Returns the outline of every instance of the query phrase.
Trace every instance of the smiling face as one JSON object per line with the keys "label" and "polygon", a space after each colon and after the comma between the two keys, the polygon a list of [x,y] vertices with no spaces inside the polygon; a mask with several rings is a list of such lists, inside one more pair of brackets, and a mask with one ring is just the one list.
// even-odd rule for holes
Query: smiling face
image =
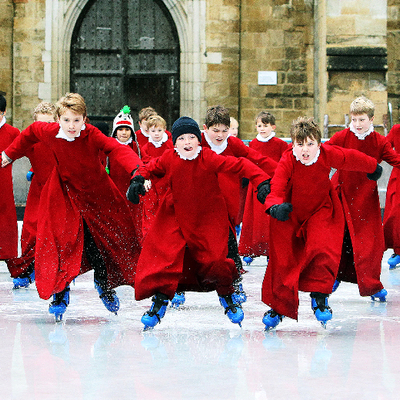
{"label": "smiling face", "polygon": [[187,133],[181,135],[177,137],[175,144],[175,146],[181,155],[185,157],[186,158],[191,158],[195,155],[197,154],[198,148],[200,144],[198,139],[197,136],[191,133]]}
{"label": "smiling face", "polygon": [[83,115],[74,112],[68,109],[57,119],[62,129],[66,135],[70,138],[74,138],[78,136],[84,124],[85,120]]}
{"label": "smiling face", "polygon": [[351,114],[351,121],[354,128],[357,132],[357,133],[362,134],[368,131],[373,121],[374,117],[370,118],[369,119],[368,115],[365,113],[361,114]]}
{"label": "smiling face", "polygon": [[226,139],[228,135],[229,131],[229,126],[228,126],[221,124],[216,124],[218,125],[213,125],[208,128],[205,124],[203,127],[208,136],[213,144],[218,146],[222,144]]}
{"label": "smiling face", "polygon": [[320,144],[318,144],[317,140],[313,139],[314,138],[307,137],[305,141],[302,143],[295,141],[293,144],[293,148],[294,152],[301,163],[306,165],[314,160],[320,147]]}
{"label": "smiling face", "polygon": [[130,139],[132,132],[130,128],[128,127],[123,127],[125,126],[117,128],[116,134],[117,138],[121,143],[125,143],[126,142]]}

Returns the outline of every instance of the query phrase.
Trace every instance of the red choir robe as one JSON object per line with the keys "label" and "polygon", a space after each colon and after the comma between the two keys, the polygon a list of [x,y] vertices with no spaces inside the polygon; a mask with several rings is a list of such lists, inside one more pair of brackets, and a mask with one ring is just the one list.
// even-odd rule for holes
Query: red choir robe
{"label": "red choir robe", "polygon": [[[400,254],[400,168],[393,168],[387,186],[385,206],[383,223],[385,243],[385,249],[392,248],[396,254]],[[398,154],[400,151],[400,124],[396,124],[392,128],[386,138]]]}
{"label": "red choir robe", "polygon": [[[360,296],[366,296],[373,295],[383,288],[380,278],[381,270],[381,263],[385,247],[381,213],[377,186],[376,182],[368,179],[364,173],[338,170],[332,179],[337,188],[345,213],[345,217],[352,247],[352,254],[344,250],[337,280],[358,283]],[[376,159],[379,164],[383,160],[393,166],[400,166],[400,156],[393,150],[391,145],[386,138],[374,130],[363,140],[358,139],[356,135],[348,128],[334,134],[330,140],[325,143],[358,150]]]}
{"label": "red choir robe", "polygon": [[[269,256],[269,224],[270,216],[265,213],[265,207],[256,199],[256,188],[249,184],[246,198],[239,244],[239,254],[242,256],[248,256],[252,257],[259,256]],[[261,141],[257,137],[249,143],[249,147],[257,151],[261,154],[270,158],[277,162],[279,161],[282,155],[290,146],[287,142],[273,136],[267,141]]]}
{"label": "red choir robe", "polygon": [[163,199],[153,224],[144,241],[138,264],[135,285],[135,296],[138,301],[148,297],[158,292],[163,293],[172,299],[180,284],[185,282],[184,260],[186,248],[195,262],[189,268],[191,277],[196,276],[200,284],[204,283],[214,285],[219,295],[233,294],[232,282],[239,277],[233,260],[227,258],[228,251],[227,240],[229,229],[228,212],[224,198],[219,186],[218,173],[228,172],[240,177],[247,176],[256,186],[270,177],[249,161],[241,158],[219,156],[207,148],[203,148],[194,160],[183,160],[173,148],[165,151],[161,157],[154,159],[139,169],[138,173],[146,179],[156,176],[166,176],[169,183],[169,189]]}
{"label": "red choir robe", "polygon": [[136,232],[125,201],[100,162],[99,154],[103,152],[109,156],[118,153],[118,160],[129,171],[135,171],[142,163],[132,150],[119,144],[115,139],[107,137],[96,128],[89,124],[81,131],[80,136],[69,142],[61,138],[56,138],[60,128],[58,123],[35,122],[22,132],[4,152],[13,160],[24,155],[29,147],[41,141],[55,154],[56,165],[43,188],[39,203],[35,259],[35,277],[37,290],[41,298],[48,299],[52,294],[60,292],[78,275],[85,272],[82,262],[84,250],[84,219],[107,266],[108,282],[111,288],[124,284],[133,285],[136,266],[140,249]]}
{"label": "red choir robe", "polygon": [[[229,172],[223,172],[219,174],[219,179],[220,187],[225,199],[228,208],[229,218],[231,225],[232,232],[235,233],[235,226],[241,222],[240,202],[242,181],[241,177],[235,175]],[[241,139],[230,135],[227,139],[227,144],[225,150],[218,154],[225,156],[244,157],[259,167],[271,177],[273,176],[277,163],[272,159],[245,145]],[[211,148],[206,139],[204,133],[202,135],[202,146],[205,148]]]}
{"label": "red choir robe", "polygon": [[[146,236],[155,218],[156,214],[161,202],[167,191],[168,187],[168,182],[165,177],[158,178],[154,176],[151,180],[151,188],[146,194],[143,199],[143,214],[142,227],[143,237]],[[145,164],[149,162],[153,159],[159,157],[168,149],[173,149],[172,141],[168,139],[159,147],[155,147],[153,143],[150,140],[142,149],[142,160]]]}
{"label": "red choir robe", "polygon": [[[0,202],[0,225],[3,229],[0,229],[0,259],[3,260],[18,256],[18,233],[17,218],[13,191],[12,168],[0,168],[0,185],[1,189]],[[18,129],[4,122],[0,129],[0,153],[5,150],[20,133]]]}
{"label": "red choir robe", "polygon": [[341,255],[345,222],[342,208],[338,195],[329,178],[331,167],[345,170],[362,171],[360,175],[374,172],[377,164],[376,160],[357,151],[321,144],[319,157],[312,165],[305,165],[296,159],[291,149],[286,151],[279,162],[271,183],[271,192],[267,197],[265,203],[266,210],[278,203],[289,202],[294,206],[288,221],[279,221],[274,218],[270,219],[270,258],[262,286],[262,301],[280,314],[297,320],[298,314],[298,291],[330,293],[338,271]]}
{"label": "red choir robe", "polygon": [[7,261],[8,268],[12,277],[15,278],[27,271],[30,265],[34,261],[35,255],[35,247],[37,230],[38,210],[41,192],[48,178],[56,165],[56,160],[52,151],[43,143],[40,142],[28,148],[25,155],[29,158],[32,168],[33,176],[30,185],[24,215],[21,237],[21,256],[13,258]]}
{"label": "red choir robe", "polygon": [[[132,219],[134,223],[137,234],[137,239],[141,242],[143,238],[142,232],[142,228],[143,208],[142,204],[133,204],[126,198],[126,194],[130,184],[131,175],[119,161],[118,158],[118,153],[113,153],[108,156],[107,161],[107,166],[109,171],[109,175],[117,187],[125,201],[130,211]],[[139,156],[139,150],[137,144],[134,140],[128,144],[122,144],[116,140],[114,135],[113,137],[120,146],[126,146]]]}

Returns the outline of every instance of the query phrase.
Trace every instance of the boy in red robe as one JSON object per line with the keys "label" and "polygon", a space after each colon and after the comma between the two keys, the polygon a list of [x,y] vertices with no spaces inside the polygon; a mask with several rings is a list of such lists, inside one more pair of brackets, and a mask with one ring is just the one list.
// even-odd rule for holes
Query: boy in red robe
{"label": "boy in red robe", "polygon": [[[253,187],[249,184],[245,204],[241,233],[239,243],[239,253],[247,265],[252,262],[254,257],[263,256],[269,256],[269,222],[270,216],[265,213],[265,207],[256,200],[256,194]],[[262,111],[257,115],[255,123],[256,123],[257,136],[249,143],[249,147],[270,158],[277,162],[279,161],[282,155],[289,147],[288,143],[276,137],[275,132],[276,127],[274,115],[266,111]]]}
{"label": "boy in red robe", "polygon": [[[1,189],[0,202],[0,223],[2,227],[0,231],[0,260],[7,260],[7,259],[18,256],[18,234],[17,217],[15,205],[13,189],[12,172],[11,168],[4,170],[0,170],[0,185]],[[6,108],[7,104],[4,96],[0,95],[0,151],[3,151],[20,133],[18,129],[6,123]]]}
{"label": "boy in red robe", "polygon": [[[45,144],[39,142],[27,150],[26,156],[28,157],[32,167],[27,174],[27,180],[31,182],[30,185],[24,214],[21,238],[21,256],[13,258],[7,261],[7,265],[13,280],[13,288],[15,289],[28,287],[35,279],[34,265],[35,253],[35,246],[37,230],[38,208],[41,192],[48,178],[56,164],[55,157]],[[33,117],[34,121],[38,121],[52,123],[56,121],[56,108],[54,104],[47,102],[42,102],[38,104],[33,113]]]}
{"label": "boy in red robe", "polygon": [[153,224],[144,241],[136,272],[135,287],[135,298],[140,300],[153,296],[153,303],[150,309],[142,318],[145,329],[154,327],[164,316],[168,303],[174,296],[180,281],[185,279],[184,264],[185,251],[189,252],[195,263],[190,267],[196,271],[191,271],[199,281],[214,285],[221,303],[231,321],[240,324],[243,319],[243,312],[240,306],[232,297],[234,290],[232,283],[239,276],[233,260],[227,258],[227,240],[229,228],[228,212],[225,201],[219,186],[218,174],[223,171],[233,173],[240,177],[247,176],[259,189],[260,201],[264,201],[269,188],[269,176],[247,160],[220,156],[206,148],[201,148],[201,133],[197,123],[189,117],[180,117],[172,126],[172,136],[175,149],[166,150],[161,157],[154,159],[138,170],[138,175],[134,177],[127,195],[128,199],[135,203],[139,202],[139,194],[145,194],[144,181],[154,176],[165,176],[169,183],[169,189],[164,197]]}
{"label": "boy in red robe", "polygon": [[104,304],[109,311],[116,312],[119,308],[119,301],[113,288],[124,284],[133,285],[136,266],[140,248],[133,222],[124,199],[100,162],[99,154],[103,152],[108,155],[118,154],[118,159],[128,172],[132,173],[143,163],[130,148],[120,145],[115,139],[107,137],[95,127],[85,123],[87,113],[84,100],[78,93],[68,93],[57,102],[58,123],[35,122],[22,132],[2,154],[2,167],[23,156],[37,142],[43,142],[54,154],[57,163],[50,175],[41,193],[38,214],[37,236],[35,250],[35,275],[36,285],[40,298],[47,299],[53,295],[53,300],[48,311],[56,316],[56,320],[60,320],[69,302],[69,285],[74,278],[94,267],[95,285]]}
{"label": "boy in red robe", "polygon": [[[259,167],[270,176],[272,177],[277,164],[274,160],[245,145],[239,137],[229,136],[230,118],[229,110],[220,105],[207,108],[203,134],[202,146],[209,148],[217,154],[225,156],[244,157]],[[235,227],[241,223],[241,198],[244,202],[245,196],[242,186],[242,178],[229,172],[221,172],[218,177],[220,187],[227,206],[230,225],[228,240],[228,257],[233,259],[240,274],[244,272],[238,250]],[[241,302],[246,301],[246,295],[241,282],[241,276],[235,284],[235,288],[237,300]],[[253,187],[254,192],[257,193],[257,188]]]}
{"label": "boy in red robe", "polygon": [[266,197],[265,206],[271,217],[270,226],[270,258],[262,286],[262,301],[272,308],[265,313],[263,320],[266,330],[276,327],[283,317],[298,318],[298,291],[311,292],[311,305],[317,319],[324,326],[332,317],[332,312],[328,304],[328,297],[331,292],[339,266],[344,232],[344,217],[339,198],[329,178],[331,167],[344,170],[362,171],[370,174],[370,179],[378,179],[382,170],[375,159],[357,151],[321,144],[321,134],[318,126],[314,120],[300,117],[293,124],[291,130],[292,148],[285,152],[279,162],[274,176],[271,181],[271,193]]}
{"label": "boy in red robe", "polygon": [[[171,149],[174,147],[166,132],[166,122],[160,115],[154,115],[147,120],[147,124],[149,135],[149,140],[142,148],[142,160],[145,164],[149,162],[153,159],[161,156],[167,149]],[[143,201],[143,220],[142,227],[143,237],[145,237],[151,227],[160,204],[168,188],[168,184],[165,177],[161,178],[153,177],[150,184],[149,180],[149,188]]]}
{"label": "boy in red robe", "polygon": [[[372,300],[386,301],[387,292],[380,281],[381,265],[385,246],[380,205],[377,186],[376,182],[371,181],[363,174],[359,172],[343,171],[339,169],[335,174],[332,179],[336,186],[345,212],[346,228],[341,262],[334,290],[341,280],[358,284],[360,296],[371,296]],[[374,104],[362,95],[353,101],[350,106],[351,122],[350,127],[334,134],[327,144],[358,150],[376,159],[379,164],[383,160],[395,167],[400,167],[400,156],[393,150],[392,146],[385,137],[374,131],[373,125],[374,113]]]}

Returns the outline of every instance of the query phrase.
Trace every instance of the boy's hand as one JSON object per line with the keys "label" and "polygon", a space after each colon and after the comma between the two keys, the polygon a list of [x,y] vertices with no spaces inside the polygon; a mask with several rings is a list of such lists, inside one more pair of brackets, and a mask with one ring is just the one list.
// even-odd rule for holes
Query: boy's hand
{"label": "boy's hand", "polygon": [[131,182],[126,194],[127,199],[134,204],[139,204],[140,199],[139,195],[145,195],[145,192],[146,193],[144,184],[145,180],[143,176],[139,175],[137,175],[131,179]]}
{"label": "boy's hand", "polygon": [[4,167],[11,163],[12,161],[5,153],[3,150],[2,155],[2,165],[0,166]]}
{"label": "boy's hand", "polygon": [[259,184],[257,188],[257,198],[263,205],[267,196],[270,192],[270,179],[267,180]]}
{"label": "boy's hand", "polygon": [[277,204],[270,207],[269,210],[271,217],[275,218],[280,221],[287,221],[289,218],[289,214],[293,209],[293,207],[291,203],[283,203],[281,204]]}
{"label": "boy's hand", "polygon": [[368,180],[369,179],[375,181],[376,181],[381,177],[383,170],[383,169],[378,163],[376,169],[373,173],[367,173]]}

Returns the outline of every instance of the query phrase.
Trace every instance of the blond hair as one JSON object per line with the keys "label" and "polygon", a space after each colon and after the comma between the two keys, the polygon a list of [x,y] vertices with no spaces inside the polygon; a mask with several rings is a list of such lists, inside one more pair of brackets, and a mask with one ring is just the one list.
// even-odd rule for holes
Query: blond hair
{"label": "blond hair", "polygon": [[375,107],[372,101],[370,100],[364,96],[360,96],[354,100],[353,101],[350,106],[350,114],[359,115],[363,114],[367,114],[370,119],[374,116]]}
{"label": "blond hair", "polygon": [[153,108],[149,106],[149,107],[142,108],[139,113],[138,116],[139,121],[147,120],[148,118],[152,116],[157,115],[157,113],[154,108]]}
{"label": "blond hair", "polygon": [[56,106],[52,103],[43,101],[37,105],[33,112],[33,118],[36,122],[38,114],[41,114],[52,115],[55,121],[57,118],[57,113]]}
{"label": "blond hair", "polygon": [[147,128],[154,127],[152,126],[164,128],[163,129],[165,130],[166,128],[166,121],[159,115],[152,115],[154,116],[150,116],[147,120]]}
{"label": "blond hair", "polygon": [[69,110],[77,114],[81,114],[85,119],[87,115],[87,110],[85,102],[83,98],[80,94],[76,93],[66,93],[65,96],[61,97],[56,104],[57,112],[58,117],[59,117]]}

